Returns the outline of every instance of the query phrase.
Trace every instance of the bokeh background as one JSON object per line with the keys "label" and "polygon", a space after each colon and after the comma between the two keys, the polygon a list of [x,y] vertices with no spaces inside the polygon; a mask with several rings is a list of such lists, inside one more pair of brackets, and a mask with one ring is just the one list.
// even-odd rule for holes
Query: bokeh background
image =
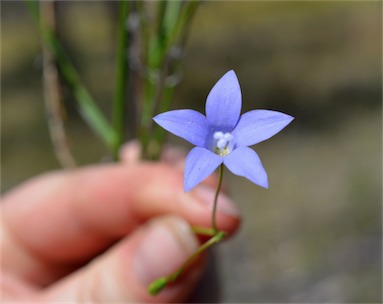
{"label": "bokeh background", "polygon": [[[255,146],[269,175],[270,189],[264,190],[239,177],[226,175],[227,186],[243,213],[243,225],[238,235],[214,250],[210,272],[215,273],[214,282],[207,275],[194,301],[271,303],[280,302],[309,303],[378,303],[382,301],[382,28],[382,3],[378,1],[242,1],[207,2],[200,7],[193,24],[183,65],[183,79],[176,91],[174,108],[189,107],[202,111],[207,94],[216,81],[229,69],[234,69],[239,77],[243,95],[244,111],[257,108],[273,109],[289,113],[296,118],[292,124],[276,137]],[[50,141],[45,117],[41,78],[42,66],[40,38],[35,25],[23,2],[1,1],[1,185],[4,192],[34,175],[59,168]],[[113,96],[116,40],[116,2],[67,1],[59,3],[60,34],[69,53],[91,93],[108,115]],[[105,148],[82,121],[76,111],[75,102],[67,94],[68,130],[76,158],[83,164],[98,162],[105,156]],[[169,140],[177,144],[186,144],[169,136]]]}

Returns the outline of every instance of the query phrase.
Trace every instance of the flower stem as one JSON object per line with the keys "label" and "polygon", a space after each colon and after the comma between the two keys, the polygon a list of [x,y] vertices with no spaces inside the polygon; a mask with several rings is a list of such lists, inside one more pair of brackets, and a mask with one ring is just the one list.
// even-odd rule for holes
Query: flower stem
{"label": "flower stem", "polygon": [[210,236],[210,239],[208,240],[199,247],[197,249],[177,270],[167,276],[161,277],[152,282],[148,287],[147,291],[151,295],[156,295],[162,291],[166,287],[168,283],[175,281],[185,270],[193,261],[197,256],[210,247],[215,244],[220,242],[226,235],[226,233],[218,229],[217,224],[216,218],[217,204],[219,193],[222,185],[223,175],[223,164],[221,164],[219,168],[219,180],[217,188],[214,199],[212,214],[212,228],[208,228],[199,226],[192,226],[193,232],[200,235]]}
{"label": "flower stem", "polygon": [[217,226],[216,216],[217,206],[217,202],[220,190],[222,185],[223,174],[223,170],[224,168],[222,163],[219,168],[219,180],[217,188],[214,199],[212,215],[212,226],[215,233],[218,233],[219,231],[218,227]]}
{"label": "flower stem", "polygon": [[209,228],[198,226],[191,226],[192,232],[198,235],[210,236],[214,236],[216,233],[213,228]]}
{"label": "flower stem", "polygon": [[149,285],[148,290],[149,294],[155,295],[162,291],[163,287],[164,289],[168,283],[175,281],[192,262],[198,255],[213,245],[219,242],[224,238],[226,234],[222,231],[218,231],[217,233],[206,242],[199,247],[179,268],[168,276],[159,278],[154,281]]}

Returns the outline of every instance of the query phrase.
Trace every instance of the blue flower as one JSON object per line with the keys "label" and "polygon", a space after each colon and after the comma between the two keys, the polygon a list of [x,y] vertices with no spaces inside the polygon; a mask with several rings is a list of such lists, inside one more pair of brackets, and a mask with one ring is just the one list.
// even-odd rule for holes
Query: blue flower
{"label": "blue flower", "polygon": [[268,181],[267,174],[256,152],[248,147],[268,139],[280,131],[294,119],[292,116],[271,110],[253,110],[241,115],[242,98],[239,83],[235,73],[232,69],[224,75],[214,86],[207,97],[206,106],[206,116],[196,111],[185,109],[171,111],[160,114],[153,118],[155,122],[168,131],[188,141],[196,146],[191,150],[186,159],[184,177],[184,190],[189,191],[206,178],[222,163],[234,174],[245,177],[257,185],[268,188]]}

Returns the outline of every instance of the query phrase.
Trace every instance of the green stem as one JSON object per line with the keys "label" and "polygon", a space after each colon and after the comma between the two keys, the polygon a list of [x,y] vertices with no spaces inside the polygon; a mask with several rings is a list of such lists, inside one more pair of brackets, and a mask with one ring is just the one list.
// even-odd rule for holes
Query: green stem
{"label": "green stem", "polygon": [[165,277],[162,277],[156,280],[149,285],[148,290],[149,294],[154,295],[158,294],[167,284],[176,280],[183,272],[193,261],[197,256],[210,247],[215,244],[221,241],[226,235],[224,231],[218,231],[215,235],[206,242],[199,247],[178,269],[171,274]]}
{"label": "green stem", "polygon": [[128,76],[127,78],[128,59],[127,55],[128,39],[128,33],[126,29],[126,23],[129,11],[129,2],[124,0],[119,0],[119,12],[118,35],[117,60],[116,68],[117,72],[116,81],[117,79],[116,92],[113,108],[113,126],[116,133],[116,140],[113,146],[113,158],[117,160],[120,147],[124,141],[126,116],[126,91]]}
{"label": "green stem", "polygon": [[197,226],[191,226],[192,232],[198,235],[213,236],[217,233],[213,230],[215,229],[205,227]]}
{"label": "green stem", "polygon": [[[170,0],[159,2],[158,22],[156,30],[149,32],[144,18],[142,18],[142,24],[144,28],[142,32],[145,36],[147,42],[145,56],[146,70],[147,74],[144,81],[143,99],[140,117],[140,127],[139,138],[142,144],[143,158],[153,160],[158,159],[163,142],[163,131],[157,131],[158,127],[153,125],[152,117],[161,109],[169,107],[174,88],[166,88],[165,80],[174,64],[174,59],[169,54],[172,47],[181,40],[187,33],[192,18],[200,1],[191,1]],[[182,45],[184,44],[184,40],[182,39]]]}
{"label": "green stem", "polygon": [[218,233],[219,230],[218,230],[216,218],[217,204],[219,194],[222,184],[223,174],[223,170],[224,168],[222,163],[219,168],[219,180],[217,188],[214,199],[212,215],[212,221],[213,231],[214,229],[215,233]]}
{"label": "green stem", "polygon": [[199,247],[179,268],[173,273],[168,276],[167,278],[169,282],[171,282],[177,279],[182,272],[188,267],[195,258],[196,257],[204,251],[213,245],[219,242],[224,238],[226,234],[222,231],[218,231],[215,235],[206,242]]}

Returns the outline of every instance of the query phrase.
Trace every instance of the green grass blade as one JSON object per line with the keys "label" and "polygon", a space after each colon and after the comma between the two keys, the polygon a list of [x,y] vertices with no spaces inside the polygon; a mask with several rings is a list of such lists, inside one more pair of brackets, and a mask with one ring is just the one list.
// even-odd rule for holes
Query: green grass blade
{"label": "green grass blade", "polygon": [[86,88],[83,84],[77,72],[63,48],[57,36],[47,27],[45,22],[40,15],[39,12],[38,2],[29,0],[25,2],[36,20],[39,24],[42,37],[44,41],[56,58],[62,75],[74,94],[78,104],[80,112],[85,120],[91,128],[106,144],[110,149],[114,146],[117,138],[116,133],[112,127],[98,107]]}

